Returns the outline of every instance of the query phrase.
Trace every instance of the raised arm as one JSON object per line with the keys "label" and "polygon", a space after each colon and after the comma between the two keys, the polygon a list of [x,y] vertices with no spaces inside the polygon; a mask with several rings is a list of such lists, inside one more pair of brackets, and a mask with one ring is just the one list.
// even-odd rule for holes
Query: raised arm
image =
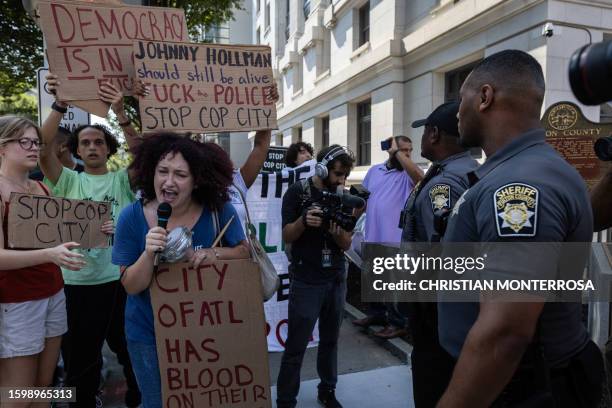
{"label": "raised arm", "polygon": [[[52,147],[54,139],[57,133],[59,125],[68,106],[66,103],[56,100],[53,106],[50,114],[46,119],[41,127],[42,141],[45,147],[40,151],[40,168],[44,175],[55,185],[59,179],[63,168],[61,161],[55,153],[55,151]],[[60,84],[56,75],[49,73],[46,77],[48,89],[51,93],[56,94],[56,89]]]}
{"label": "raised arm", "polygon": [[[256,132],[254,139],[254,147],[243,166],[240,169],[241,174],[247,188],[250,188],[256,179],[266,159],[271,140],[271,130],[261,130]],[[275,84],[270,90],[267,97],[275,103],[279,100],[278,91]]]}
{"label": "raised arm", "polygon": [[115,87],[110,82],[101,84],[98,92],[100,99],[111,104],[111,108],[115,114],[124,134],[128,149],[131,151],[143,141],[140,135],[133,126],[131,122],[126,114],[123,97],[123,93]]}
{"label": "raised arm", "polygon": [[424,178],[424,173],[416,163],[411,159],[410,155],[399,149],[396,138],[394,137],[390,139],[392,144],[389,152],[391,155],[397,158],[403,169],[407,172],[409,176],[415,184]]}
{"label": "raised arm", "polygon": [[254,139],[254,147],[243,166],[239,169],[244,180],[246,187],[249,189],[256,179],[266,159],[271,140],[271,130],[261,130],[256,132]]}

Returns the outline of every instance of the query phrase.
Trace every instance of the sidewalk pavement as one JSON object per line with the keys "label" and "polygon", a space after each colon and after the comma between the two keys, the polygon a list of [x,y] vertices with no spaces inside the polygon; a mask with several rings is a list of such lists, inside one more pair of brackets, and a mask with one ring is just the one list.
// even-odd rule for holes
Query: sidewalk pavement
{"label": "sidewalk pavement", "polygon": [[[336,392],[337,399],[345,408],[376,408],[380,407],[389,408],[413,408],[411,371],[409,366],[401,365],[348,374],[339,376]],[[320,407],[317,402],[317,388],[318,380],[302,381],[301,384],[297,407],[302,408]],[[276,388],[275,385],[272,389],[272,397],[276,399]],[[273,407],[277,407],[274,401]]]}
{"label": "sidewalk pavement", "polygon": [[[400,339],[386,341],[375,338],[363,330],[351,324],[352,319],[363,317],[361,312],[347,304],[347,314],[341,327],[338,361],[339,382],[337,396],[345,408],[365,407],[406,408],[412,407],[411,370],[405,363],[409,359],[410,345]],[[105,346],[103,352],[107,361],[104,372],[105,381],[102,398],[105,408],[124,408],[123,399],[126,387],[121,368],[117,362],[115,355]],[[316,367],[317,347],[306,350],[301,375],[301,386],[299,408],[316,407],[316,386],[318,382]],[[282,353],[268,353],[270,365],[270,377],[273,399],[276,395],[276,382]]]}

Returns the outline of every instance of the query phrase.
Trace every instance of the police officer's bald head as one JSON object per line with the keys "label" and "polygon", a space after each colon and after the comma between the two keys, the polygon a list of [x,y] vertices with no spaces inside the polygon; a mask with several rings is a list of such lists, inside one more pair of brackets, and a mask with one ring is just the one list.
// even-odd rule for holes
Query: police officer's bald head
{"label": "police officer's bald head", "polygon": [[523,51],[517,50],[504,50],[486,58],[473,69],[463,85],[461,91],[461,105],[459,111],[459,128],[462,142],[469,146],[483,146],[482,133],[486,128],[495,124],[503,124],[513,127],[514,123],[521,125],[532,126],[539,121],[544,95],[545,85],[542,68],[535,58]]}

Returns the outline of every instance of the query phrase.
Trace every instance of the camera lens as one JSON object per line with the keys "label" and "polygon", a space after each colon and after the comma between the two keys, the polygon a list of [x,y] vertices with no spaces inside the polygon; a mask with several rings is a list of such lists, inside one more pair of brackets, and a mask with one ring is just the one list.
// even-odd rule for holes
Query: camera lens
{"label": "camera lens", "polygon": [[598,105],[612,99],[612,41],[607,41],[585,46],[575,51],[570,60],[569,67],[569,78],[572,91],[579,101],[587,105]]}
{"label": "camera lens", "polygon": [[594,145],[594,149],[597,156],[600,160],[605,161],[612,161],[612,136],[607,137],[603,137],[597,140]]}

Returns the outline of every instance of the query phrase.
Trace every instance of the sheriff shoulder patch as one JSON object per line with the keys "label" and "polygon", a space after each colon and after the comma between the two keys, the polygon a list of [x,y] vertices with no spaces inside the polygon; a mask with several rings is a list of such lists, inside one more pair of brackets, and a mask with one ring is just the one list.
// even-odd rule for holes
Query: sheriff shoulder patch
{"label": "sheriff shoulder patch", "polygon": [[504,186],[495,191],[493,199],[494,201],[495,214],[498,236],[503,237],[532,237],[536,235],[537,229],[538,206],[539,192],[535,187],[521,183],[512,183]]}
{"label": "sheriff shoulder patch", "polygon": [[450,195],[451,189],[450,185],[446,184],[436,184],[429,189],[429,196],[431,203],[433,211],[437,210],[448,209],[452,208]]}

